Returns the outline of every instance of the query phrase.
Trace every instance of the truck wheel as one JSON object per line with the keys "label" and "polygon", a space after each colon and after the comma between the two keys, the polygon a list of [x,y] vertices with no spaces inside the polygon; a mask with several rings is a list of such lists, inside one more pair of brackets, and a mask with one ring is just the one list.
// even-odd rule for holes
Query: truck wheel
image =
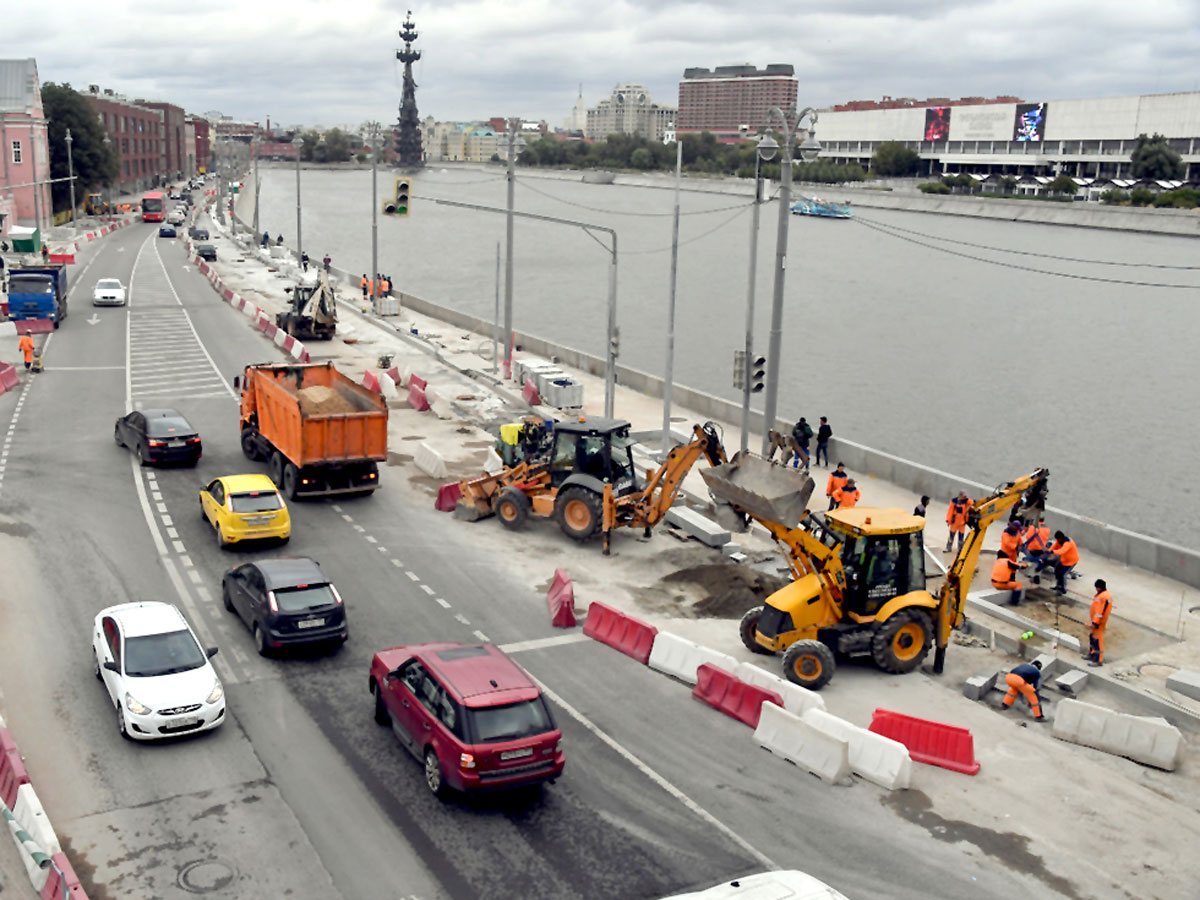
{"label": "truck wheel", "polygon": [[871,654],[877,666],[890,673],[908,673],[919,667],[930,647],[932,635],[932,623],[929,615],[919,608],[910,608],[897,611],[879,626],[871,642]]}
{"label": "truck wheel", "polygon": [[531,506],[530,500],[524,492],[511,486],[503,489],[495,503],[495,512],[504,526],[511,530],[519,530],[525,525],[530,514]]}
{"label": "truck wheel", "polygon": [[816,640],[800,640],[789,647],[783,658],[784,673],[789,681],[811,690],[818,690],[831,680],[837,667],[833,652],[824,644]]}
{"label": "truck wheel", "polygon": [[582,486],[572,486],[560,492],[555,505],[555,513],[562,531],[570,537],[578,541],[585,541],[591,537],[600,529],[602,513],[601,500],[596,493]]}
{"label": "truck wheel", "polygon": [[253,461],[257,461],[261,459],[261,455],[254,431],[248,428],[241,432],[241,447],[244,454],[247,458]]}
{"label": "truck wheel", "polygon": [[268,474],[273,483],[278,487],[283,487],[283,472],[285,464],[284,456],[278,451],[274,451],[271,456],[268,463]]}
{"label": "truck wheel", "polygon": [[760,654],[770,654],[771,652],[756,641],[755,636],[760,618],[763,612],[764,607],[754,607],[746,612],[741,619],[739,625],[740,638],[744,646],[752,652]]}
{"label": "truck wheel", "polygon": [[294,500],[296,497],[299,480],[297,467],[289,461],[284,464],[282,478],[284,495],[290,500]]}

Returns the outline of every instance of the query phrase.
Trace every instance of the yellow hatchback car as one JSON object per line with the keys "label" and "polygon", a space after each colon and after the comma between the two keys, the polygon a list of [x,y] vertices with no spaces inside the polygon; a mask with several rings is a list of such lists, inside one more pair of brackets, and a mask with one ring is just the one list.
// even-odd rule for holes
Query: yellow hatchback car
{"label": "yellow hatchback car", "polygon": [[277,538],[284,542],[289,541],[291,528],[289,512],[274,483],[263,473],[219,477],[200,490],[200,503],[203,517],[215,528],[219,547],[224,547],[241,541]]}

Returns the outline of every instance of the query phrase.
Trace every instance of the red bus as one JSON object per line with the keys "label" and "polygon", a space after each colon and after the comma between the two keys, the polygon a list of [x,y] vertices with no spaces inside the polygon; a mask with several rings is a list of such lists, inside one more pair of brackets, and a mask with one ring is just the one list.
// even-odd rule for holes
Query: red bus
{"label": "red bus", "polygon": [[146,222],[164,222],[167,196],[163,191],[153,191],[145,194],[141,202],[142,210],[142,220]]}

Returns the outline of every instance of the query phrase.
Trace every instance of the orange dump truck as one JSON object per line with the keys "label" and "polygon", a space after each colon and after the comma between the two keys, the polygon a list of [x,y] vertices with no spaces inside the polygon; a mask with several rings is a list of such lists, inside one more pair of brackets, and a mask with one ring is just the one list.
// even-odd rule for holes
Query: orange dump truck
{"label": "orange dump truck", "polygon": [[386,460],[388,412],[384,399],[343,375],[330,363],[262,364],[248,366],[234,383],[241,391],[241,446],[248,459],[267,461],[270,476],[289,498],[368,493],[378,488],[378,462]]}

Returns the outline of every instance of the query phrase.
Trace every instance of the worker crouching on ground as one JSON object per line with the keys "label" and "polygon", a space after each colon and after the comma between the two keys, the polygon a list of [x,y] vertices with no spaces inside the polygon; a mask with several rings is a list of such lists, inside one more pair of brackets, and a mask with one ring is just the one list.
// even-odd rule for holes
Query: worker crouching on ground
{"label": "worker crouching on ground", "polygon": [[1094,583],[1096,594],[1091,604],[1090,613],[1091,630],[1089,634],[1089,652],[1086,656],[1089,660],[1089,665],[1094,667],[1103,666],[1104,648],[1104,637],[1107,623],[1112,607],[1112,598],[1103,579],[1097,579]]}
{"label": "worker crouching on ground", "polygon": [[965,537],[965,533],[967,522],[968,512],[971,506],[971,501],[964,491],[960,491],[957,497],[952,499],[949,504],[946,519],[949,529],[949,533],[944,553],[951,552],[953,542],[956,534],[958,547],[961,552]]}
{"label": "worker crouching on ground", "polygon": [[1008,604],[1014,606],[1018,605],[1022,597],[1023,590],[1021,584],[1015,579],[1019,569],[1025,568],[1025,564],[1016,561],[1004,550],[998,551],[991,578],[992,586],[998,590],[1007,590],[1012,592]]}
{"label": "worker crouching on ground", "polygon": [[1031,663],[1023,663],[1014,668],[1005,678],[1008,689],[1000,711],[1004,711],[1013,706],[1019,693],[1023,695],[1029,704],[1036,720],[1044,722],[1045,718],[1042,712],[1038,689],[1041,673],[1041,663],[1036,660]]}

